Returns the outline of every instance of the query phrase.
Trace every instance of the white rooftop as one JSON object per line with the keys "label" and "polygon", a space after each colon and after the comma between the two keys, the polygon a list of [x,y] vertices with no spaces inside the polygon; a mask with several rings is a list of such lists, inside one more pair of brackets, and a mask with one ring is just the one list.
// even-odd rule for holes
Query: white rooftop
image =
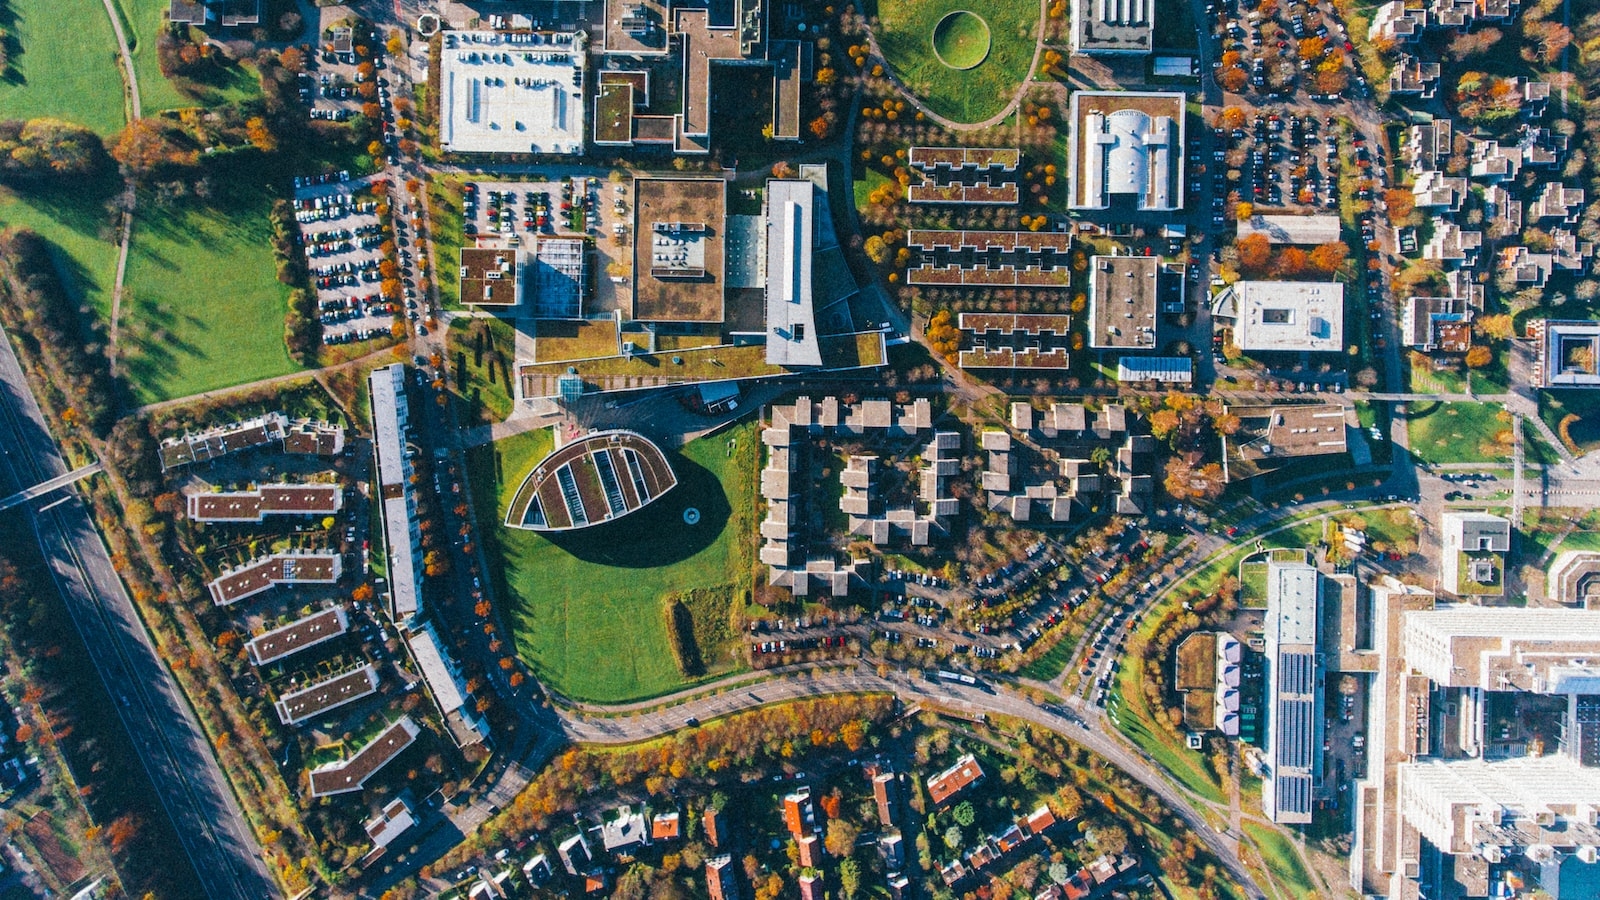
{"label": "white rooftop", "polygon": [[1216,299],[1218,315],[1234,317],[1234,344],[1246,351],[1342,352],[1344,348],[1344,288],[1340,282],[1302,282],[1240,281],[1225,290]]}
{"label": "white rooftop", "polygon": [[815,321],[812,287],[814,184],[808,180],[786,180],[772,179],[766,185],[766,362],[773,365],[792,366],[821,366],[822,359]]}
{"label": "white rooftop", "polygon": [[584,149],[585,107],[581,77],[575,82],[574,73],[584,69],[584,55],[572,34],[504,33],[489,31],[445,32],[440,62],[442,148],[459,152],[578,154]]}

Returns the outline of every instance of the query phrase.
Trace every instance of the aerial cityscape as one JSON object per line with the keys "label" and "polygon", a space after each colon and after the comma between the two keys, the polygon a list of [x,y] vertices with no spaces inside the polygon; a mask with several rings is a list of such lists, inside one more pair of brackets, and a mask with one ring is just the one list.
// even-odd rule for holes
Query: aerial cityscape
{"label": "aerial cityscape", "polygon": [[0,900],[356,900],[588,897],[621,900],[1600,900],[1600,1],[1549,0],[0,0]]}

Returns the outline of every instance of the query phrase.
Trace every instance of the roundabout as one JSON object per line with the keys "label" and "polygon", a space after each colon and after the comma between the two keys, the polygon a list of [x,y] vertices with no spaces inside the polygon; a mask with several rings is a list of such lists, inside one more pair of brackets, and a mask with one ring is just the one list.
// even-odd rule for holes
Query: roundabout
{"label": "roundabout", "polygon": [[934,28],[931,37],[932,50],[939,61],[949,68],[961,71],[973,69],[982,64],[988,56],[991,45],[990,29],[986,21],[979,15],[968,10],[955,10],[944,16]]}

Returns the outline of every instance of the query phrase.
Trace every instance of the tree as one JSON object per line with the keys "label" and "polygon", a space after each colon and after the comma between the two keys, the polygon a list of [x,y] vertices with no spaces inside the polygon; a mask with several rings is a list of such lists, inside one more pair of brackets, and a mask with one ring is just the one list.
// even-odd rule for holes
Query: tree
{"label": "tree", "polygon": [[1301,274],[1305,269],[1308,263],[1308,253],[1299,247],[1287,247],[1278,254],[1275,267],[1278,273],[1285,276],[1295,276]]}
{"label": "tree", "polygon": [[863,250],[871,261],[878,265],[883,265],[890,259],[890,249],[881,236],[874,235],[867,238],[863,246]]}
{"label": "tree", "polygon": [[957,824],[964,828],[972,827],[976,820],[976,813],[971,801],[963,801],[954,808],[952,815]]}
{"label": "tree", "polygon": [[298,73],[305,69],[305,54],[297,48],[292,46],[284,49],[279,56],[280,65],[289,72]]}
{"label": "tree", "polygon": [[1311,266],[1322,272],[1330,274],[1338,270],[1344,263],[1348,255],[1349,249],[1347,245],[1341,242],[1335,241],[1317,245],[1310,253],[1308,259]]}
{"label": "tree", "polygon": [[947,848],[953,851],[957,851],[964,845],[964,836],[959,826],[953,825],[946,829],[942,837],[943,841]]}
{"label": "tree", "polygon": [[854,900],[860,890],[861,874],[859,863],[851,857],[842,861],[839,867],[840,890],[844,900]]}
{"label": "tree", "polygon": [[276,136],[268,127],[264,118],[257,116],[247,120],[246,125],[247,138],[252,146],[264,153],[274,152],[278,146],[278,141]]}
{"label": "tree", "polygon": [[1272,257],[1271,243],[1264,234],[1252,233],[1238,240],[1235,247],[1241,267],[1247,270],[1258,273],[1266,271]]}
{"label": "tree", "polygon": [[860,833],[860,828],[848,820],[841,818],[836,818],[829,821],[824,840],[824,846],[828,853],[837,857],[847,857],[853,852]]}
{"label": "tree", "polygon": [[1248,75],[1240,66],[1232,66],[1222,70],[1217,78],[1218,83],[1227,91],[1236,93],[1242,89],[1248,80]]}
{"label": "tree", "polygon": [[819,140],[825,139],[829,136],[831,129],[831,125],[826,116],[818,116],[809,123],[808,128],[815,138]]}
{"label": "tree", "polygon": [[1498,314],[1480,317],[1476,321],[1479,331],[1487,337],[1498,340],[1511,340],[1514,336],[1514,325],[1512,317],[1508,314]]}
{"label": "tree", "polygon": [[1481,368],[1490,364],[1493,360],[1493,352],[1487,345],[1473,345],[1465,355],[1465,363],[1470,368]]}
{"label": "tree", "polygon": [[1392,188],[1385,191],[1383,195],[1390,220],[1395,221],[1405,218],[1411,214],[1415,207],[1415,196],[1412,190],[1402,188]]}
{"label": "tree", "polygon": [[1099,853],[1104,855],[1115,856],[1122,854],[1126,850],[1128,843],[1128,835],[1126,830],[1119,825],[1097,826],[1090,831],[1087,837],[1091,845]]}
{"label": "tree", "polygon": [[1254,215],[1254,207],[1252,202],[1244,201],[1235,205],[1235,218],[1241,222],[1246,222]]}

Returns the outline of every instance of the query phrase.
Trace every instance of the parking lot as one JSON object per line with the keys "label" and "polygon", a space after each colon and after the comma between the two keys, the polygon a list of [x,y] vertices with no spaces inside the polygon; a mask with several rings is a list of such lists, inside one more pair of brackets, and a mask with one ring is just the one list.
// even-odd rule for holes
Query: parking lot
{"label": "parking lot", "polygon": [[[1339,198],[1338,191],[1339,149],[1335,117],[1261,110],[1234,129],[1217,128],[1217,149],[1213,151],[1214,161],[1240,173],[1238,184],[1232,186],[1248,202],[1274,207],[1299,207],[1337,210]],[[1220,215],[1225,200],[1219,195],[1213,199],[1213,212]]]}
{"label": "parking lot", "polygon": [[464,239],[470,241],[481,236],[498,236],[509,243],[525,245],[538,235],[590,237],[596,252],[595,269],[603,274],[595,279],[594,291],[584,307],[585,316],[611,312],[625,306],[627,277],[624,273],[629,259],[629,216],[633,199],[627,182],[611,183],[589,175],[556,180],[524,181],[474,181],[463,186]]}
{"label": "parking lot", "polygon": [[297,179],[295,214],[300,227],[302,246],[317,297],[324,344],[335,345],[389,335],[396,307],[381,295],[382,244],[389,239],[376,214],[377,200],[357,198],[349,182],[335,178],[324,184],[321,179]]}

